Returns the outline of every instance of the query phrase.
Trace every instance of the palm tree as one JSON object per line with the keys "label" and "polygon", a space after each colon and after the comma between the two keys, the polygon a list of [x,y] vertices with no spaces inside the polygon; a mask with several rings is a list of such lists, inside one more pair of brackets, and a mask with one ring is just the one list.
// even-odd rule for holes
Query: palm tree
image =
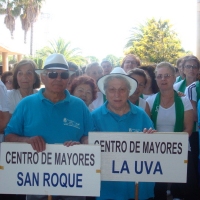
{"label": "palm tree", "polygon": [[15,18],[19,16],[21,12],[21,6],[17,4],[17,0],[0,0],[0,13],[1,15],[5,15],[4,22],[6,26],[10,31],[11,35],[12,40],[14,37],[13,33],[15,29]]}
{"label": "palm tree", "polygon": [[86,60],[83,56],[79,55],[81,54],[81,52],[79,48],[71,48],[71,43],[69,42],[65,42],[65,40],[61,38],[57,39],[59,40],[50,41],[49,44],[49,46],[47,46],[41,49],[36,52],[36,56],[40,57],[41,58],[46,59],[47,56],[53,53],[59,53],[64,55],[67,61],[73,62],[79,66],[85,65],[86,64]]}
{"label": "palm tree", "polygon": [[26,36],[29,29],[31,29],[30,46],[30,55],[34,54],[33,53],[33,42],[34,24],[37,20],[39,14],[42,6],[42,3],[46,0],[18,0],[19,4],[23,7],[23,12],[20,17],[21,18],[22,28],[24,31],[24,43],[26,43]]}

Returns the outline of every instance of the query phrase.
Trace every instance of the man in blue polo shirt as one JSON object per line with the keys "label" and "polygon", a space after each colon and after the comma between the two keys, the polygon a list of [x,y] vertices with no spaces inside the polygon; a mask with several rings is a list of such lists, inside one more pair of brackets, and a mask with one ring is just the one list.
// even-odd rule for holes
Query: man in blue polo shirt
{"label": "man in blue polo shirt", "polygon": [[[52,54],[45,61],[44,69],[40,71],[42,83],[46,86],[37,93],[24,98],[18,105],[12,117],[5,130],[5,141],[10,142],[23,142],[31,144],[34,150],[40,152],[45,150],[45,144],[62,143],[67,146],[82,143],[88,143],[87,136],[89,131],[93,130],[93,122],[89,111],[84,102],[78,98],[71,96],[69,92],[64,88],[66,88],[69,76],[68,64],[63,55],[61,54]],[[48,199],[43,196],[28,196],[28,199]],[[84,199],[81,197],[75,197],[75,199]]]}

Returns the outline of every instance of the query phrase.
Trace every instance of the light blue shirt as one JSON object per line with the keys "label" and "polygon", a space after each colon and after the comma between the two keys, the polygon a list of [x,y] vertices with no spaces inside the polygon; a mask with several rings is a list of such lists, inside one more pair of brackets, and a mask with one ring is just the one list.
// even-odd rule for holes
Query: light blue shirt
{"label": "light blue shirt", "polygon": [[[120,116],[108,110],[107,107],[108,102],[105,102],[101,107],[97,109],[92,112],[92,116],[94,123],[96,131],[107,132],[142,132],[144,128],[153,128],[153,124],[151,120],[144,110],[139,107],[134,105],[128,101],[130,107],[130,111],[124,115]],[[101,200],[105,199],[126,200],[131,198],[135,198],[134,196],[135,191],[134,190],[135,186],[134,182],[130,182],[102,181],[101,184],[101,191],[99,199]],[[146,199],[154,196],[154,183],[144,183],[140,182],[139,185],[139,200]]]}
{"label": "light blue shirt", "polygon": [[12,117],[5,130],[5,135],[12,133],[22,136],[32,137],[33,136],[42,136],[46,143],[50,144],[57,143],[63,143],[70,140],[75,141],[80,141],[81,137],[88,134],[88,132],[94,129],[94,128],[90,112],[83,101],[76,97],[70,95],[70,93],[65,89],[66,98],[58,102],[54,103],[47,99],[43,96],[44,88],[37,93],[24,98],[20,102],[13,113]]}

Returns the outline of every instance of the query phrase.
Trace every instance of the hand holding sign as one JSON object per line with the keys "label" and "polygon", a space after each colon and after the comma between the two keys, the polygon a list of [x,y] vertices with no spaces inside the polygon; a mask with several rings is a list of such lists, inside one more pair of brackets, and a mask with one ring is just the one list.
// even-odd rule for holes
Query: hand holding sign
{"label": "hand holding sign", "polygon": [[41,152],[45,150],[46,148],[46,144],[44,140],[41,136],[36,136],[28,138],[27,137],[27,142],[29,145],[30,143],[34,151],[35,149],[37,152]]}

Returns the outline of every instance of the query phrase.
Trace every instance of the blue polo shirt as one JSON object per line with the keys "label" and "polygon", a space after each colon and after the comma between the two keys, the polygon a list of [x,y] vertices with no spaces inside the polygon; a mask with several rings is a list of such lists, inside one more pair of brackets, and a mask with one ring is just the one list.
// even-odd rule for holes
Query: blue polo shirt
{"label": "blue polo shirt", "polygon": [[88,132],[94,129],[94,128],[90,112],[89,111],[84,102],[80,99],[71,95],[67,90],[65,90],[66,98],[58,102],[54,103],[49,100],[43,96],[44,88],[37,93],[24,98],[20,102],[13,113],[12,117],[5,130],[5,135],[12,133],[22,136],[32,137],[33,136],[42,136],[46,143],[50,144],[57,143],[63,143],[70,140],[75,141],[80,141],[81,137],[88,134]]}
{"label": "blue polo shirt", "polygon": [[[108,102],[106,102],[100,107],[92,112],[92,116],[94,123],[96,131],[107,132],[142,132],[144,128],[153,128],[153,124],[151,120],[144,110],[139,107],[134,105],[128,101],[130,107],[130,111],[122,116],[116,114],[107,109]],[[134,190],[135,186],[134,182],[102,181],[101,184],[101,190],[99,200],[109,199],[122,200],[133,199],[135,194]],[[139,200],[146,199],[154,196],[154,183],[147,183],[139,182]]]}
{"label": "blue polo shirt", "polygon": [[107,103],[109,102],[104,103],[103,105],[92,112],[92,117],[94,122],[95,128],[96,131],[117,132],[142,132],[144,128],[153,128],[153,124],[151,120],[144,110],[128,101],[130,107],[130,111],[122,116],[120,116],[114,113],[107,109]]}

